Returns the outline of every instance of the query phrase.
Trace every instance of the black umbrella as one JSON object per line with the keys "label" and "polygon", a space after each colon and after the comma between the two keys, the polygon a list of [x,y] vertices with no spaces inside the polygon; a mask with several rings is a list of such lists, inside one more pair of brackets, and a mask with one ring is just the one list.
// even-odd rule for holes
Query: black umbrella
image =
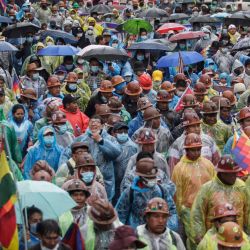
{"label": "black umbrella", "polygon": [[51,36],[52,38],[56,40],[57,38],[61,38],[64,39],[65,43],[68,44],[76,44],[78,40],[71,34],[63,31],[57,30],[45,30],[47,31],[43,31],[40,33],[41,37],[42,40],[46,38],[47,36]]}
{"label": "black umbrella", "polygon": [[143,17],[148,18],[159,18],[166,17],[168,16],[166,12],[166,11],[163,10],[155,7],[151,8],[150,8],[145,11],[144,11],[137,16],[141,18]]}
{"label": "black umbrella", "polygon": [[198,17],[193,17],[189,19],[189,22],[192,23],[218,23],[222,22],[218,19],[208,16],[196,16]]}
{"label": "black umbrella", "polygon": [[94,12],[103,14],[107,13],[112,12],[112,8],[110,6],[102,4],[97,4],[99,5],[96,5],[90,9],[90,13],[93,13]]}
{"label": "black umbrella", "polygon": [[0,17],[0,23],[12,23],[12,21],[9,17],[1,16]]}
{"label": "black umbrella", "polygon": [[9,38],[18,38],[27,36],[30,33],[34,34],[38,32],[40,29],[41,28],[31,23],[18,23],[16,24],[10,25],[3,31],[2,35]]}
{"label": "black umbrella", "polygon": [[178,13],[174,14],[171,14],[169,18],[168,19],[169,21],[180,20],[188,19],[189,17],[187,14],[183,13]]}
{"label": "black umbrella", "polygon": [[237,13],[233,13],[231,16],[224,19],[225,20],[225,24],[233,24],[239,26],[237,25],[242,25],[242,23],[245,27],[245,25],[249,25],[250,23],[250,14],[246,12],[235,12]]}
{"label": "black umbrella", "polygon": [[240,50],[238,51],[243,50],[250,49],[250,38],[248,37],[246,38],[245,38],[236,43],[232,49],[233,50]]}

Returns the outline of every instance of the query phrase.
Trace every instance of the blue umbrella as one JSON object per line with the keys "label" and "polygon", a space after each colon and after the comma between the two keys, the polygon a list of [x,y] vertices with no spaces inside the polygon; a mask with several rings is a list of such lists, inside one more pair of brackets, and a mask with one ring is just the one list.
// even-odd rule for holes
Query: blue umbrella
{"label": "blue umbrella", "polygon": [[0,42],[0,52],[7,52],[18,51],[18,49],[10,43],[9,42],[1,41]]}
{"label": "blue umbrella", "polygon": [[170,55],[164,56],[159,59],[157,63],[157,67],[160,68],[171,67],[175,67],[179,65],[180,57],[179,59],[180,54],[183,61],[183,64],[186,65],[197,63],[204,60],[203,56],[197,52],[193,51],[182,51],[180,52],[176,52]]}
{"label": "blue umbrella", "polygon": [[76,55],[79,51],[80,50],[72,46],[68,45],[50,45],[52,46],[48,46],[40,50],[39,49],[38,56],[59,56]]}
{"label": "blue umbrella", "polygon": [[12,23],[12,22],[11,18],[3,16],[0,16],[0,23]]}
{"label": "blue umbrella", "polygon": [[220,13],[216,13],[212,15],[210,16],[212,17],[222,19],[226,18],[231,16],[231,14],[224,12],[218,12]]}

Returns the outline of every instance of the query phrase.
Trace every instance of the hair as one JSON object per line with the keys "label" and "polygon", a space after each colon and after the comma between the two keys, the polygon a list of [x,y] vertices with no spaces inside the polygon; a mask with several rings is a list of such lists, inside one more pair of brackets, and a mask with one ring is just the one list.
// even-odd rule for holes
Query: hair
{"label": "hair", "polygon": [[12,114],[14,115],[18,109],[22,109],[25,113],[25,110],[23,106],[24,105],[19,104],[15,104],[12,109]]}
{"label": "hair", "polygon": [[96,114],[90,117],[92,118],[89,119],[97,119],[101,121],[101,124],[104,124],[104,122],[101,116],[100,115],[96,115]]}
{"label": "hair", "polygon": [[187,82],[184,80],[177,80],[176,84],[174,85],[177,87],[186,87],[187,86]]}
{"label": "hair", "polygon": [[61,235],[61,231],[59,226],[57,222],[56,221],[51,219],[48,219],[43,221],[39,223],[38,222],[37,229],[37,233],[41,236],[45,236],[51,233],[55,233],[59,235]]}
{"label": "hair", "polygon": [[96,44],[99,44],[100,41],[104,39],[102,35],[98,35],[100,36],[97,36],[95,40],[96,40]]}
{"label": "hair", "polygon": [[143,152],[139,152],[136,158],[136,162],[137,162],[142,159],[145,158],[149,158],[153,159],[153,157],[152,153],[146,152],[141,151]]}
{"label": "hair", "polygon": [[65,64],[65,62],[70,60],[73,61],[73,56],[65,56],[63,61]]}
{"label": "hair", "polygon": [[29,220],[33,214],[38,213],[42,215],[43,215],[42,211],[38,208],[34,206],[29,207],[25,208],[23,209],[24,219],[25,217],[25,209],[27,210],[27,219]]}

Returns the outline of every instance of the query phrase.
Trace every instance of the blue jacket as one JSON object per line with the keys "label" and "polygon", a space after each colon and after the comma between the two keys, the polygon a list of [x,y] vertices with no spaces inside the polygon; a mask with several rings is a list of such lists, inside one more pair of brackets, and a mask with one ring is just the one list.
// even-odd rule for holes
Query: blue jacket
{"label": "blue jacket", "polygon": [[[162,183],[160,189],[159,185],[156,185],[152,188],[139,188],[137,184],[139,180],[138,175],[134,179],[132,186],[123,191],[123,192],[115,207],[118,214],[119,219],[122,223],[127,224],[131,226],[135,229],[136,227],[145,223],[144,218],[144,212],[146,207],[149,200],[155,197],[162,197],[167,202],[171,215],[168,220],[167,225],[171,230],[178,231],[178,220],[175,203],[174,203],[173,198],[169,193],[168,189]],[[132,190],[132,198],[131,195],[131,188]],[[163,190],[162,194],[161,188]]]}
{"label": "blue jacket", "polygon": [[103,63],[103,72],[107,75],[111,76],[112,77],[118,75],[120,75],[121,68],[120,67],[117,63],[113,62],[112,61],[112,66],[114,69],[114,71],[112,72],[110,71],[107,63]]}
{"label": "blue jacket", "polygon": [[56,143],[56,139],[54,134],[54,139],[55,139],[53,144],[52,147],[48,148],[45,146],[43,136],[45,129],[50,128],[54,131],[54,129],[50,126],[46,126],[42,128],[41,128],[38,134],[38,141],[33,147],[29,149],[27,154],[26,157],[24,165],[24,178],[26,179],[30,179],[30,171],[35,163],[39,160],[46,160],[48,163],[55,171],[56,172],[58,168],[60,156],[63,149],[63,148]]}
{"label": "blue jacket", "polygon": [[180,98],[177,96],[175,94],[172,100],[169,104],[169,109],[175,110],[174,109],[174,108],[178,102]]}
{"label": "blue jacket", "polygon": [[99,168],[103,176],[106,190],[108,198],[110,201],[113,197],[115,192],[115,182],[114,165],[113,161],[121,154],[121,148],[115,138],[108,134],[106,130],[102,129],[101,135],[103,139],[100,143],[95,142],[89,135],[88,130],[82,135],[78,137],[77,137],[75,141],[83,141],[88,143],[89,147],[90,154],[91,154],[95,162],[95,163]]}
{"label": "blue jacket", "polygon": [[138,129],[142,126],[143,126],[144,123],[142,114],[139,110],[137,113],[137,116],[130,121],[128,125],[129,128],[128,133],[129,137],[131,137],[137,129]]}

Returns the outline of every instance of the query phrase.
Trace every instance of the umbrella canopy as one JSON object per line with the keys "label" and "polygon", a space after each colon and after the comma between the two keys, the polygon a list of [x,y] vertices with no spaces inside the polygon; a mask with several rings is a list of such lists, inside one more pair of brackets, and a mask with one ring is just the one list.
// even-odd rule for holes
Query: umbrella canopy
{"label": "umbrella canopy", "polygon": [[211,16],[211,17],[216,18],[223,19],[231,16],[231,14],[224,12],[218,12],[220,13],[216,13],[212,15]]}
{"label": "umbrella canopy", "polygon": [[68,45],[50,45],[52,46],[48,46],[40,50],[39,49],[38,55],[41,56],[59,56],[76,55],[79,51],[80,50],[72,46]]}
{"label": "umbrella canopy", "polygon": [[17,24],[10,25],[6,28],[2,34],[4,36],[10,38],[18,38],[27,36],[30,33],[34,34],[38,32],[40,29],[41,28],[31,23],[15,23]]}
{"label": "umbrella canopy", "polygon": [[245,26],[250,24],[250,14],[245,12],[237,12],[235,13],[234,13],[228,17],[224,19],[226,24],[229,24],[242,25],[243,22]]}
{"label": "umbrella canopy", "polygon": [[180,30],[184,30],[185,28],[186,27],[182,25],[177,23],[168,23],[164,24],[156,31],[161,34],[165,34],[171,30],[180,31]]}
{"label": "umbrella canopy", "polygon": [[56,40],[57,38],[61,38],[64,39],[65,43],[68,44],[76,44],[77,42],[77,40],[72,34],[64,32],[65,31],[55,30],[48,30],[44,31],[40,33],[41,37],[42,40],[46,38],[47,36],[51,36],[52,38]]}
{"label": "umbrella canopy", "polygon": [[166,12],[166,11],[163,10],[155,7],[151,8],[150,8],[145,11],[144,11],[138,15],[140,16],[138,17],[153,18],[159,18],[166,17],[168,16]]}
{"label": "umbrella canopy", "polygon": [[19,207],[18,203],[15,204],[17,215],[17,219],[20,223],[20,214],[25,207],[35,206],[41,210],[42,210],[44,219],[48,218],[53,219],[57,219],[60,215],[69,210],[77,205],[67,192],[53,184],[45,181],[38,181],[27,180],[23,181],[17,182],[17,188],[19,196],[21,208]]}
{"label": "umbrella canopy", "polygon": [[165,56],[160,58],[157,63],[157,67],[160,68],[171,67],[175,67],[179,65],[179,60],[180,55],[181,55],[183,62],[184,65],[187,65],[196,63],[204,60],[203,56],[197,52],[193,51],[183,51],[179,52],[176,52],[170,55]]}
{"label": "umbrella canopy", "polygon": [[181,40],[189,40],[203,37],[204,35],[205,37],[205,33],[200,31],[184,31],[186,32],[181,32],[177,34],[170,37],[169,40],[169,41],[174,42]]}
{"label": "umbrella canopy", "polygon": [[98,4],[94,6],[90,9],[90,13],[96,12],[97,13],[103,14],[112,12],[112,8],[110,6],[102,4]]}
{"label": "umbrella canopy", "polygon": [[219,23],[222,21],[218,19],[210,16],[195,16],[197,17],[193,17],[189,19],[189,22],[192,23]]}
{"label": "umbrella canopy", "polygon": [[152,25],[147,21],[143,19],[138,18],[135,18],[128,20],[122,24],[122,30],[130,34],[134,34],[135,35],[139,34],[139,33],[141,29],[145,29],[147,32],[151,32],[153,29]]}
{"label": "umbrella canopy", "polygon": [[180,20],[188,19],[189,17],[187,14],[183,13],[174,13],[176,14],[171,14],[169,18],[168,19],[169,21]]}
{"label": "umbrella canopy", "polygon": [[245,38],[236,43],[232,49],[233,50],[243,50],[250,49],[250,38],[248,37],[246,38]]}
{"label": "umbrella canopy", "polygon": [[97,59],[102,61],[115,60],[127,60],[129,57],[126,52],[125,50],[114,48],[109,46],[101,45],[89,45],[80,51],[77,55],[83,57],[83,59],[88,60],[92,58],[97,58]]}
{"label": "umbrella canopy", "polygon": [[149,39],[147,40],[142,42],[134,43],[127,49],[130,50],[156,50],[169,51],[173,51],[172,44],[167,45],[167,43],[164,44],[159,41],[156,39]]}
{"label": "umbrella canopy", "polygon": [[7,52],[18,51],[18,49],[10,43],[9,42],[1,41],[0,42],[0,52]]}
{"label": "umbrella canopy", "polygon": [[14,23],[12,21],[9,17],[1,16],[0,17],[0,23]]}

